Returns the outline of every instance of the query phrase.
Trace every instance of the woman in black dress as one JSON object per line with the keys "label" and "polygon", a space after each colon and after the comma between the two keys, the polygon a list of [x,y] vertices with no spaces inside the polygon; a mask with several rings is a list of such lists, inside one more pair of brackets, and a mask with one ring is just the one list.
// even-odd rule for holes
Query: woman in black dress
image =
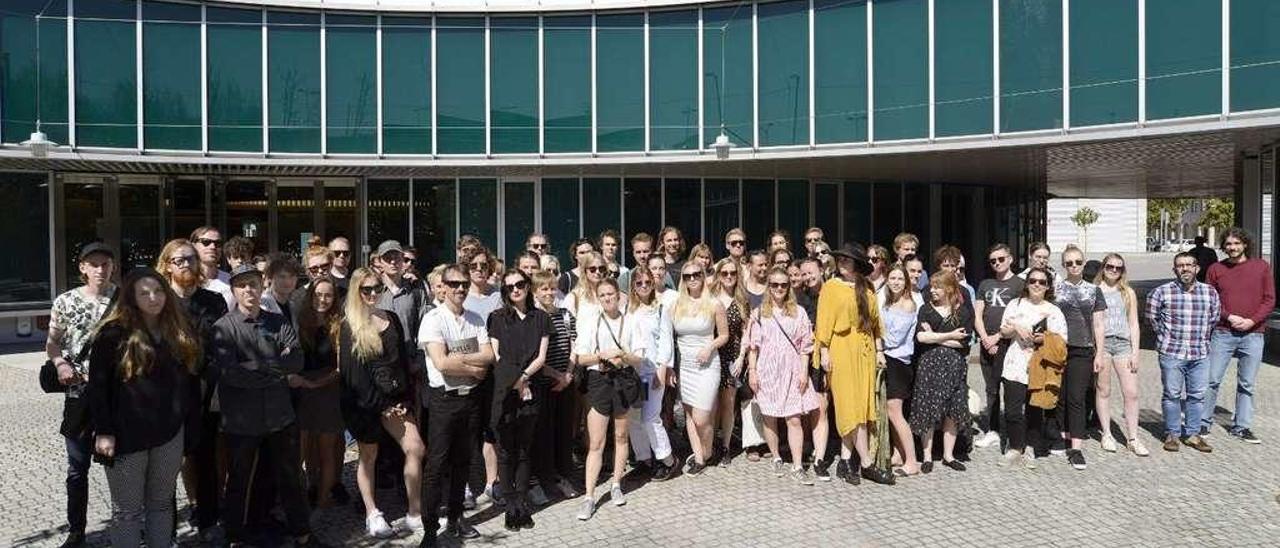
{"label": "woman in black dress", "polygon": [[959,425],[966,424],[970,417],[967,407],[967,359],[970,337],[973,332],[973,314],[971,308],[962,304],[960,289],[954,275],[944,271],[929,279],[930,301],[921,307],[917,318],[916,376],[912,396],[912,407],[909,421],[912,431],[921,437],[923,457],[921,471],[927,473],[932,470],[932,449],[934,432],[941,424],[943,431],[943,465],[958,471],[964,471],[964,465],[954,459],[953,453]]}
{"label": "woman in black dress", "polygon": [[338,289],[333,279],[326,276],[312,280],[298,313],[299,336],[304,355],[304,368],[300,374],[290,376],[289,381],[294,393],[294,400],[301,441],[301,455],[316,508],[331,507],[331,490],[338,478],[339,460],[338,446],[344,427],[339,403],[341,390],[337,365],[338,361],[334,343],[341,320],[341,307],[336,304]]}
{"label": "woman in black dress", "polygon": [[526,497],[531,473],[531,452],[540,407],[546,397],[545,388],[530,382],[546,362],[549,339],[552,334],[552,323],[547,313],[533,306],[531,280],[522,271],[507,272],[502,281],[501,293],[504,306],[489,316],[487,329],[497,360],[493,373],[493,395],[490,427],[496,436],[502,491],[506,497],[505,528],[510,531],[533,527],[530,506]]}
{"label": "woman in black dress", "polygon": [[381,433],[384,429],[401,447],[405,455],[403,471],[407,494],[408,509],[404,525],[413,530],[422,530],[421,504],[422,464],[426,448],[419,435],[418,421],[412,412],[414,399],[408,380],[408,352],[403,346],[402,326],[397,316],[375,307],[385,288],[379,276],[368,268],[360,268],[353,273],[345,305],[345,319],[341,325],[338,353],[342,384],[341,408],[347,428],[358,442],[359,455],[357,481],[366,511],[366,529],[372,537],[387,537],[394,533],[377,507],[374,498],[374,470]]}
{"label": "woman in black dress", "polygon": [[[721,381],[717,402],[717,425],[720,429],[720,442],[714,446],[712,461],[717,461],[720,466],[729,466],[732,460],[730,445],[738,412],[738,404],[747,402],[736,402],[737,389],[745,361],[746,350],[741,343],[744,337],[745,318],[751,313],[742,285],[740,265],[731,258],[724,258],[714,265],[714,275],[709,287],[713,295],[721,305],[725,307],[729,339],[718,351],[720,357]],[[759,428],[744,423],[743,444],[749,455],[749,460],[758,460],[758,452],[755,447],[760,436],[747,436],[745,431],[758,432]],[[749,416],[744,416],[744,421],[753,419]]]}

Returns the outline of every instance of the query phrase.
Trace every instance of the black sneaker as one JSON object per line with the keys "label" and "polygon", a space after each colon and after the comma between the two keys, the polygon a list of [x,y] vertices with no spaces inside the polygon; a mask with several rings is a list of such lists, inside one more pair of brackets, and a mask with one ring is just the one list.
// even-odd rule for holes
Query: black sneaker
{"label": "black sneaker", "polygon": [[1254,444],[1260,444],[1261,440],[1256,437],[1249,428],[1243,428],[1238,430],[1230,431],[1231,435],[1247,443]]}
{"label": "black sneaker", "polygon": [[707,464],[694,461],[690,463],[685,472],[686,475],[695,476],[699,475],[704,472],[707,467]]}
{"label": "black sneaker", "polygon": [[720,451],[720,457],[718,462],[718,466],[723,468],[731,465],[733,459],[733,455],[731,451],[728,447],[722,447]]}
{"label": "black sneaker", "polygon": [[819,480],[829,482],[833,479],[829,471],[831,464],[831,459],[818,459],[813,462],[813,469],[815,477]]}
{"label": "black sneaker", "polygon": [[1210,435],[1211,431],[1209,426],[1203,426],[1200,430],[1199,435],[1201,437],[1207,437]]}
{"label": "black sneaker", "polygon": [[847,471],[843,477],[843,480],[850,485],[860,485],[859,467],[851,463],[847,460],[842,460],[838,468],[842,467]]}
{"label": "black sneaker", "polygon": [[480,537],[480,533],[463,518],[458,518],[448,522],[445,529],[445,534],[460,539],[472,539]]}
{"label": "black sneaker", "polygon": [[1069,449],[1066,451],[1067,455],[1067,459],[1074,469],[1079,470],[1084,470],[1087,468],[1087,464],[1081,450],[1075,449]]}
{"label": "black sneaker", "polygon": [[87,545],[84,533],[71,533],[60,546],[60,548],[79,548]]}
{"label": "black sneaker", "polygon": [[849,470],[848,461],[842,459],[837,462],[836,469],[836,477],[844,481],[848,476],[850,472]]}
{"label": "black sneaker", "polygon": [[675,470],[675,466],[669,466],[659,461],[654,466],[652,475],[650,479],[655,482],[661,482],[670,479],[674,474]]}

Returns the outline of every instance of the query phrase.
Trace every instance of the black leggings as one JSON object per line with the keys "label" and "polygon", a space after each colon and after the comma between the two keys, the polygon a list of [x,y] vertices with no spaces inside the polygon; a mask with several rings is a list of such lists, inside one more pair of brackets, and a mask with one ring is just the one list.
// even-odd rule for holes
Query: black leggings
{"label": "black leggings", "polygon": [[1001,376],[1005,354],[1009,346],[1009,339],[1001,339],[996,354],[989,354],[980,344],[978,350],[980,357],[980,366],[984,383],[986,408],[981,420],[983,429],[990,432],[998,432],[1001,410],[1001,399],[1000,395],[1002,380]]}
{"label": "black leggings", "polygon": [[1067,361],[1058,406],[1058,418],[1060,431],[1068,432],[1072,439],[1085,439],[1087,430],[1086,419],[1086,394],[1094,379],[1093,365],[1094,349],[1090,347],[1068,347]]}
{"label": "black leggings", "polygon": [[576,422],[574,399],[576,389],[572,386],[555,393],[543,387],[542,408],[540,412],[536,430],[538,434],[534,440],[533,455],[534,473],[545,488],[555,484],[559,477],[568,478],[575,476],[572,454],[574,444],[573,439]]}
{"label": "black leggings", "polygon": [[499,480],[502,485],[502,491],[507,503],[507,514],[518,513],[528,489],[531,472],[531,454],[538,418],[539,403],[537,400],[521,401],[519,396],[510,390],[503,405],[502,415],[494,429],[499,469]]}

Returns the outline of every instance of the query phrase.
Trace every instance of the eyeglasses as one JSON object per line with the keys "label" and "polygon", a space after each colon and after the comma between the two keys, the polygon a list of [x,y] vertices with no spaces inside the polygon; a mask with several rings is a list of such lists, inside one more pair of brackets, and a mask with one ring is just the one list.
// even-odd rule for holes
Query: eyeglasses
{"label": "eyeglasses", "polygon": [[471,271],[485,272],[489,272],[489,266],[487,262],[481,263],[470,263],[469,267]]}
{"label": "eyeglasses", "polygon": [[331,263],[323,263],[321,264],[315,265],[307,267],[307,271],[310,273],[318,273],[326,271],[332,267]]}
{"label": "eyeglasses", "polygon": [[634,288],[648,288],[653,286],[653,283],[647,280],[639,280],[633,283]]}
{"label": "eyeglasses", "polygon": [[466,288],[469,282],[464,280],[443,280],[442,283],[447,287],[453,289],[461,289]]}
{"label": "eyeglasses", "polygon": [[595,266],[589,266],[585,267],[585,271],[589,273],[599,273],[607,269],[605,267]]}
{"label": "eyeglasses", "polygon": [[1040,278],[1029,278],[1026,283],[1030,286],[1038,286],[1048,288],[1049,284],[1048,280]]}
{"label": "eyeglasses", "polygon": [[1194,269],[1198,267],[1198,264],[1194,263],[1181,263],[1179,264],[1175,264],[1175,269]]}
{"label": "eyeglasses", "polygon": [[1074,260],[1063,260],[1063,265],[1066,267],[1076,267],[1084,265],[1084,261],[1080,259]]}
{"label": "eyeglasses", "polygon": [[331,250],[331,253],[336,257],[347,257],[351,254],[349,250]]}
{"label": "eyeglasses", "polygon": [[805,242],[808,243],[814,243],[822,241],[822,238],[805,238]]}
{"label": "eyeglasses", "polygon": [[193,264],[197,258],[193,255],[180,255],[171,257],[168,261],[171,265],[178,266],[185,264]]}
{"label": "eyeglasses", "polygon": [[683,273],[681,276],[682,280],[688,281],[691,280],[701,280],[703,277],[703,273],[697,272],[690,273]]}
{"label": "eyeglasses", "polygon": [[[885,259],[881,257],[876,256],[868,257],[868,261],[872,263],[884,263]],[[828,255],[831,254],[827,251],[822,251],[817,254],[822,255]]]}
{"label": "eyeglasses", "polygon": [[999,256],[995,257],[989,258],[989,264],[994,265],[1000,264],[1005,262],[1009,260],[1009,256]]}
{"label": "eyeglasses", "polygon": [[371,296],[380,294],[386,289],[384,284],[380,284],[376,285],[361,286],[359,289],[361,295],[367,296]]}
{"label": "eyeglasses", "polygon": [[504,284],[504,288],[508,290],[518,290],[522,291],[526,290],[528,286],[528,282],[521,280],[513,284]]}
{"label": "eyeglasses", "polygon": [[532,243],[528,246],[533,249],[544,249],[548,248],[548,244],[546,243]]}
{"label": "eyeglasses", "polygon": [[737,275],[737,270],[723,270],[718,273],[720,277],[730,278]]}
{"label": "eyeglasses", "polygon": [[745,240],[732,240],[726,242],[728,246],[733,247],[740,247],[745,245]]}
{"label": "eyeglasses", "polygon": [[199,244],[206,247],[216,247],[222,245],[222,240],[218,239],[200,238],[195,241]]}
{"label": "eyeglasses", "polygon": [[1124,265],[1107,264],[1103,266],[1105,270],[1111,272],[1124,272],[1126,268]]}
{"label": "eyeglasses", "polygon": [[788,282],[781,283],[777,282],[771,282],[767,285],[772,289],[782,289],[790,287],[790,283]]}

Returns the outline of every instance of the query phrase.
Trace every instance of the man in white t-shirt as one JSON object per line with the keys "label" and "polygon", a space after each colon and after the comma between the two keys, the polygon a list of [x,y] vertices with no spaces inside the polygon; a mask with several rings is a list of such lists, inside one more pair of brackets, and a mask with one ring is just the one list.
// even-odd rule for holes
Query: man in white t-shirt
{"label": "man in white t-shirt", "polygon": [[198,253],[200,266],[204,281],[203,288],[217,293],[222,296],[227,303],[228,309],[234,308],[237,303],[229,285],[230,277],[229,272],[223,271],[218,268],[221,257],[221,248],[223,241],[220,231],[214,226],[203,226],[193,230],[189,239]]}
{"label": "man in white t-shirt", "polygon": [[[463,501],[473,449],[480,431],[480,394],[477,388],[486,377],[496,357],[489,340],[484,320],[477,314],[463,309],[470,283],[461,266],[452,265],[443,271],[442,282],[446,290],[443,305],[435,308],[424,316],[418,334],[418,342],[425,352],[429,387],[427,435],[428,450],[424,478],[424,546],[434,546],[441,502],[447,504],[448,522],[444,532],[458,539],[476,539],[480,533],[463,519]],[[446,475],[450,481],[447,487],[442,484]]]}

